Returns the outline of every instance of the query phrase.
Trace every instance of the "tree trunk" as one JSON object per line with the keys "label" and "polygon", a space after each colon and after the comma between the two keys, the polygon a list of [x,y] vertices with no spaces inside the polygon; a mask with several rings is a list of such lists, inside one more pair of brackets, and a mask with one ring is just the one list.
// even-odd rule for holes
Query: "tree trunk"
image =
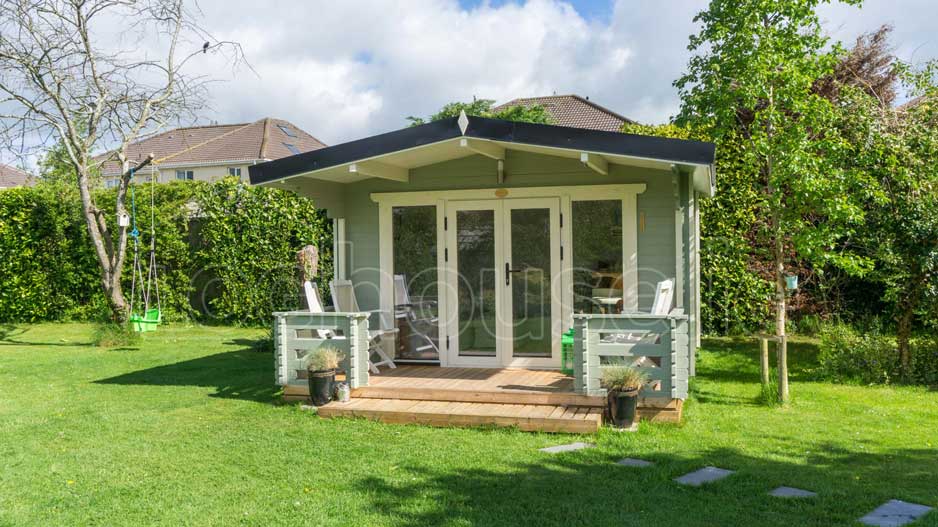
{"label": "tree trunk", "polygon": [[775,307],[776,315],[776,326],[775,331],[777,339],[778,371],[778,388],[779,400],[783,403],[789,402],[789,391],[787,357],[786,312],[787,305],[786,296],[786,286],[784,276],[784,248],[781,234],[778,230],[779,212],[774,212],[773,221],[776,226],[774,256],[776,291]]}
{"label": "tree trunk", "polygon": [[[116,323],[123,324],[129,319],[130,308],[123,293],[121,281],[127,246],[127,227],[118,227],[118,239],[116,248],[102,211],[95,206],[91,190],[91,183],[87,166],[77,166],[79,192],[86,225],[99,264],[101,285],[111,311],[111,318]],[[118,187],[116,209],[119,213],[125,210],[126,189],[130,178],[126,170]]]}
{"label": "tree trunk", "polygon": [[911,360],[910,343],[915,310],[917,305],[918,292],[914,286],[912,290],[908,290],[900,299],[898,303],[897,324],[897,343],[900,366],[900,375],[906,380],[910,372],[910,364]]}
{"label": "tree trunk", "polygon": [[[775,303],[778,373],[778,395],[781,402],[786,404],[789,400],[788,370],[787,361],[786,313],[786,287],[784,275],[784,244],[782,228],[782,212],[784,204],[783,190],[775,188],[773,180],[774,159],[770,152],[765,158],[766,186],[772,210],[771,219],[771,234],[774,245],[773,253],[776,293]],[[770,117],[774,112],[774,87],[769,85],[768,109],[767,113]],[[774,140],[774,129],[771,119],[767,119],[765,124],[767,137],[770,143]]]}

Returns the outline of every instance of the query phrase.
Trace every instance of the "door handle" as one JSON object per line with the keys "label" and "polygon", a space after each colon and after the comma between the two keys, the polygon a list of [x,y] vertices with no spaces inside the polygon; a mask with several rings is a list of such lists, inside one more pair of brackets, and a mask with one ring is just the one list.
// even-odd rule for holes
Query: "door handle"
{"label": "door handle", "polygon": [[511,269],[510,263],[506,262],[505,265],[505,278],[506,286],[510,286],[510,277],[512,273],[517,273],[524,272],[526,269]]}

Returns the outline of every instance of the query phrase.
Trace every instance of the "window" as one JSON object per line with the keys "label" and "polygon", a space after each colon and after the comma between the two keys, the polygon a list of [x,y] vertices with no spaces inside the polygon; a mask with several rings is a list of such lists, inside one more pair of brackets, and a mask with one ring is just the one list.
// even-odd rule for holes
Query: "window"
{"label": "window", "polygon": [[[393,274],[403,276],[403,283],[395,285],[395,311],[399,313],[396,355],[398,359],[411,360],[438,360],[438,310],[437,233],[436,206],[422,206],[392,207]],[[410,298],[400,298],[403,294]]]}
{"label": "window", "polygon": [[296,154],[300,154],[301,152],[295,145],[287,143],[283,143],[283,144],[291,153]]}
{"label": "window", "polygon": [[229,167],[228,170],[228,175],[236,177],[240,179],[241,177],[241,168],[239,167]]}
{"label": "window", "polygon": [[176,170],[176,179],[179,180],[190,180],[190,181],[194,179],[194,172],[191,170]]}
{"label": "window", "polygon": [[119,186],[119,179],[109,179],[105,181],[105,188],[112,189],[110,188],[115,188]]}
{"label": "window", "polygon": [[279,123],[278,127],[283,133],[289,137],[297,137],[296,133],[289,127],[285,125]]}
{"label": "window", "polygon": [[621,200],[604,200],[600,201],[572,201],[573,268],[574,313],[621,313],[623,304],[623,244],[622,204]]}

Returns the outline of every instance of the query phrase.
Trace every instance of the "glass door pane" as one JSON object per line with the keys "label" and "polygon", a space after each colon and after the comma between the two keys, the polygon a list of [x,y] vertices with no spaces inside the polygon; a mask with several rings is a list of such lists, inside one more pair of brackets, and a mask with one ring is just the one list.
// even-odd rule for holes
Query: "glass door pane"
{"label": "glass door pane", "polygon": [[510,236],[510,283],[513,356],[519,358],[552,357],[552,343],[551,282],[552,278],[551,237],[551,208],[513,208],[509,210]]}
{"label": "glass door pane", "polygon": [[394,297],[396,329],[396,359],[405,360],[439,361],[437,238],[437,211],[435,205],[398,207],[392,207],[393,270],[395,276]]}
{"label": "glass door pane", "polygon": [[455,214],[456,256],[458,355],[466,357],[495,357],[497,349],[496,275],[495,271],[496,243],[496,210],[457,210]]}

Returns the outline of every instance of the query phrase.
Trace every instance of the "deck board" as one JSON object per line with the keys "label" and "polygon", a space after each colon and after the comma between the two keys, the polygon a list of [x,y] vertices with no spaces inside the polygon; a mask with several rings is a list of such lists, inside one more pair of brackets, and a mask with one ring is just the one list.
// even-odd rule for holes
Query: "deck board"
{"label": "deck board", "polygon": [[[595,433],[601,425],[601,416],[587,407],[581,417],[575,408],[539,405],[521,405],[490,403],[465,403],[442,401],[420,401],[389,399],[357,399],[346,403],[333,402],[319,408],[319,415],[323,417],[360,417],[398,424],[418,423],[434,426],[455,426],[464,427],[485,426],[516,427],[522,430],[571,433]],[[563,412],[567,417],[558,417]]]}
{"label": "deck board", "polygon": [[[319,409],[322,417],[348,416],[375,419],[392,423],[419,423],[435,426],[508,426],[531,431],[594,433],[602,423],[605,398],[578,394],[573,391],[573,379],[555,370],[535,370],[515,368],[445,368],[423,365],[400,365],[395,369],[382,369],[381,373],[370,375],[369,386],[354,389],[349,403],[334,402]],[[644,420],[680,422],[683,401],[644,399],[639,402],[639,414]],[[300,386],[284,387],[284,398],[308,397],[308,390]]]}

